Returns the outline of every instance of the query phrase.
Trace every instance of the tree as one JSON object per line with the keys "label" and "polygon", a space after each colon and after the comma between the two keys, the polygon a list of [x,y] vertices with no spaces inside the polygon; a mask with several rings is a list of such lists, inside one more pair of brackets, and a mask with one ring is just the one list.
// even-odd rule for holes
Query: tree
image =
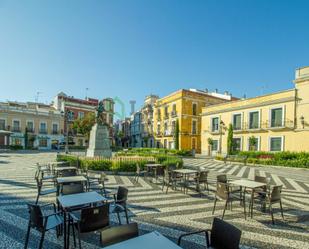
{"label": "tree", "polygon": [[177,118],[175,126],[175,149],[178,150],[179,150],[179,122]]}
{"label": "tree", "polygon": [[228,132],[227,143],[227,151],[229,155],[232,154],[233,154],[233,125],[231,124],[229,124]]}
{"label": "tree", "polygon": [[89,139],[90,132],[92,128],[95,123],[95,114],[93,113],[88,113],[84,118],[75,120],[73,124],[73,129],[78,133],[83,135]]}
{"label": "tree", "polygon": [[252,137],[249,137],[249,149],[250,151],[254,151],[256,147],[257,143],[257,141],[255,137],[254,136],[250,136]]}
{"label": "tree", "polygon": [[212,147],[214,143],[212,138],[209,137],[207,140],[208,144],[208,154],[210,157],[211,153]]}

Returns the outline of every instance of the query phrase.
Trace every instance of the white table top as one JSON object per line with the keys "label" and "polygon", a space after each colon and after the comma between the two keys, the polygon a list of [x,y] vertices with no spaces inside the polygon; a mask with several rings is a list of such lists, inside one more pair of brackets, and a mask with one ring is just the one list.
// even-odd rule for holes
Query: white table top
{"label": "white table top", "polygon": [[158,232],[155,231],[150,233],[131,239],[106,247],[103,248],[105,249],[182,249],[179,246],[165,237]]}
{"label": "white table top", "polygon": [[264,183],[254,181],[245,179],[239,179],[241,180],[236,180],[228,182],[231,184],[236,185],[243,187],[252,189],[257,188],[259,188],[267,185]]}
{"label": "white table top", "polygon": [[61,206],[66,209],[67,208],[75,207],[78,206],[88,204],[105,201],[107,200],[106,198],[94,191],[90,192],[87,192],[75,194],[65,195],[57,197],[58,200]]}
{"label": "white table top", "polygon": [[56,178],[56,180],[58,184],[78,182],[83,182],[88,180],[83,176],[69,176],[67,177],[60,177]]}
{"label": "white table top", "polygon": [[183,174],[194,174],[199,172],[200,171],[189,169],[177,169],[172,171],[178,173]]}
{"label": "white table top", "polygon": [[77,168],[73,166],[66,166],[68,167],[63,166],[61,167],[57,167],[53,170],[58,171],[73,170],[77,170]]}

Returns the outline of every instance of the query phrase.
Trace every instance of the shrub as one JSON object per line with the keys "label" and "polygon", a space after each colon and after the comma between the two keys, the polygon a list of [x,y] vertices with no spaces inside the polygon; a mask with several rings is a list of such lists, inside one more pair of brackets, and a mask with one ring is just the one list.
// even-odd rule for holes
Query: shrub
{"label": "shrub", "polygon": [[11,145],[8,147],[12,150],[22,150],[23,148],[23,146],[21,145]]}

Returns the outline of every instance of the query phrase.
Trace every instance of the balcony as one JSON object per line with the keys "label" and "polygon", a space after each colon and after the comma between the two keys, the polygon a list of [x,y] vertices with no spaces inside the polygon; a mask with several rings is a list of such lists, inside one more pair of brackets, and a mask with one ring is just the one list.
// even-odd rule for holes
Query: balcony
{"label": "balcony", "polygon": [[40,129],[39,132],[39,134],[47,134],[47,130],[45,129]]}
{"label": "balcony", "polygon": [[158,131],[157,133],[156,131],[156,136],[158,137],[162,137],[162,132]]}
{"label": "balcony", "polygon": [[11,131],[14,132],[21,132],[21,128],[19,127],[12,127]]}
{"label": "balcony", "polygon": [[167,113],[165,113],[164,118],[164,119],[168,119],[169,118],[169,114]]}
{"label": "balcony", "polygon": [[174,136],[174,131],[172,130],[165,130],[164,132],[164,136],[167,137]]}
{"label": "balcony", "polygon": [[295,129],[295,122],[291,120],[287,119],[285,119],[281,122],[271,122],[267,121],[268,129],[273,131],[286,130],[290,130]]}
{"label": "balcony", "polygon": [[59,133],[59,131],[57,130],[53,130],[52,133],[54,135],[58,135]]}
{"label": "balcony", "polygon": [[35,133],[35,129],[33,128],[27,128],[27,132],[30,133]]}
{"label": "balcony", "polygon": [[171,113],[171,117],[177,117],[177,112],[176,111],[172,111]]}

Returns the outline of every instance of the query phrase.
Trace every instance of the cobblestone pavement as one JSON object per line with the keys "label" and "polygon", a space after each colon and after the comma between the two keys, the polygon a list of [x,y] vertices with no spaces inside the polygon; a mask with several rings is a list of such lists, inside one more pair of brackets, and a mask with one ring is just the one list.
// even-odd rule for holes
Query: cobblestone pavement
{"label": "cobblestone pavement", "polygon": [[[132,177],[124,176],[109,176],[108,187],[115,188],[119,185],[124,185],[128,187],[129,193],[130,220],[138,222],[141,233],[157,230],[175,242],[179,235],[188,231],[209,228],[213,218],[212,211],[214,196],[215,178],[218,173],[228,173],[230,179],[244,177],[251,178],[253,175],[251,167],[244,167],[240,165],[224,165],[220,163],[204,159],[185,159],[186,166],[194,167],[202,165],[209,169],[210,193],[206,191],[201,198],[193,189],[187,194],[171,190],[166,194],[162,192],[160,184],[152,183],[141,178],[138,183],[134,182]],[[270,174],[275,183],[282,182],[284,186],[283,195],[283,203],[285,218],[283,221],[275,208],[275,218],[276,224],[272,225],[269,213],[261,213],[257,207],[254,211],[254,217],[244,220],[243,209],[237,203],[233,203],[233,211],[227,210],[225,220],[237,226],[243,231],[241,243],[243,248],[309,248],[309,210],[308,187],[308,182],[279,175],[277,179],[272,172],[270,172],[254,168],[253,174],[266,175]],[[36,185],[33,178],[35,170],[35,163],[54,161],[56,157],[55,153],[0,153],[0,248],[23,248],[28,218],[26,203],[34,201],[36,196]],[[45,239],[44,248],[61,248],[63,244],[62,238],[57,239],[54,232],[48,232]],[[200,249],[205,242],[203,236],[195,236],[184,241],[183,248]],[[99,234],[84,236],[82,244],[84,248],[99,248]],[[34,231],[31,235],[29,248],[37,248],[40,234]],[[214,216],[222,216],[223,203],[219,202]],[[55,196],[41,198],[41,202],[55,202]],[[112,221],[116,221],[116,217],[112,216]]]}

